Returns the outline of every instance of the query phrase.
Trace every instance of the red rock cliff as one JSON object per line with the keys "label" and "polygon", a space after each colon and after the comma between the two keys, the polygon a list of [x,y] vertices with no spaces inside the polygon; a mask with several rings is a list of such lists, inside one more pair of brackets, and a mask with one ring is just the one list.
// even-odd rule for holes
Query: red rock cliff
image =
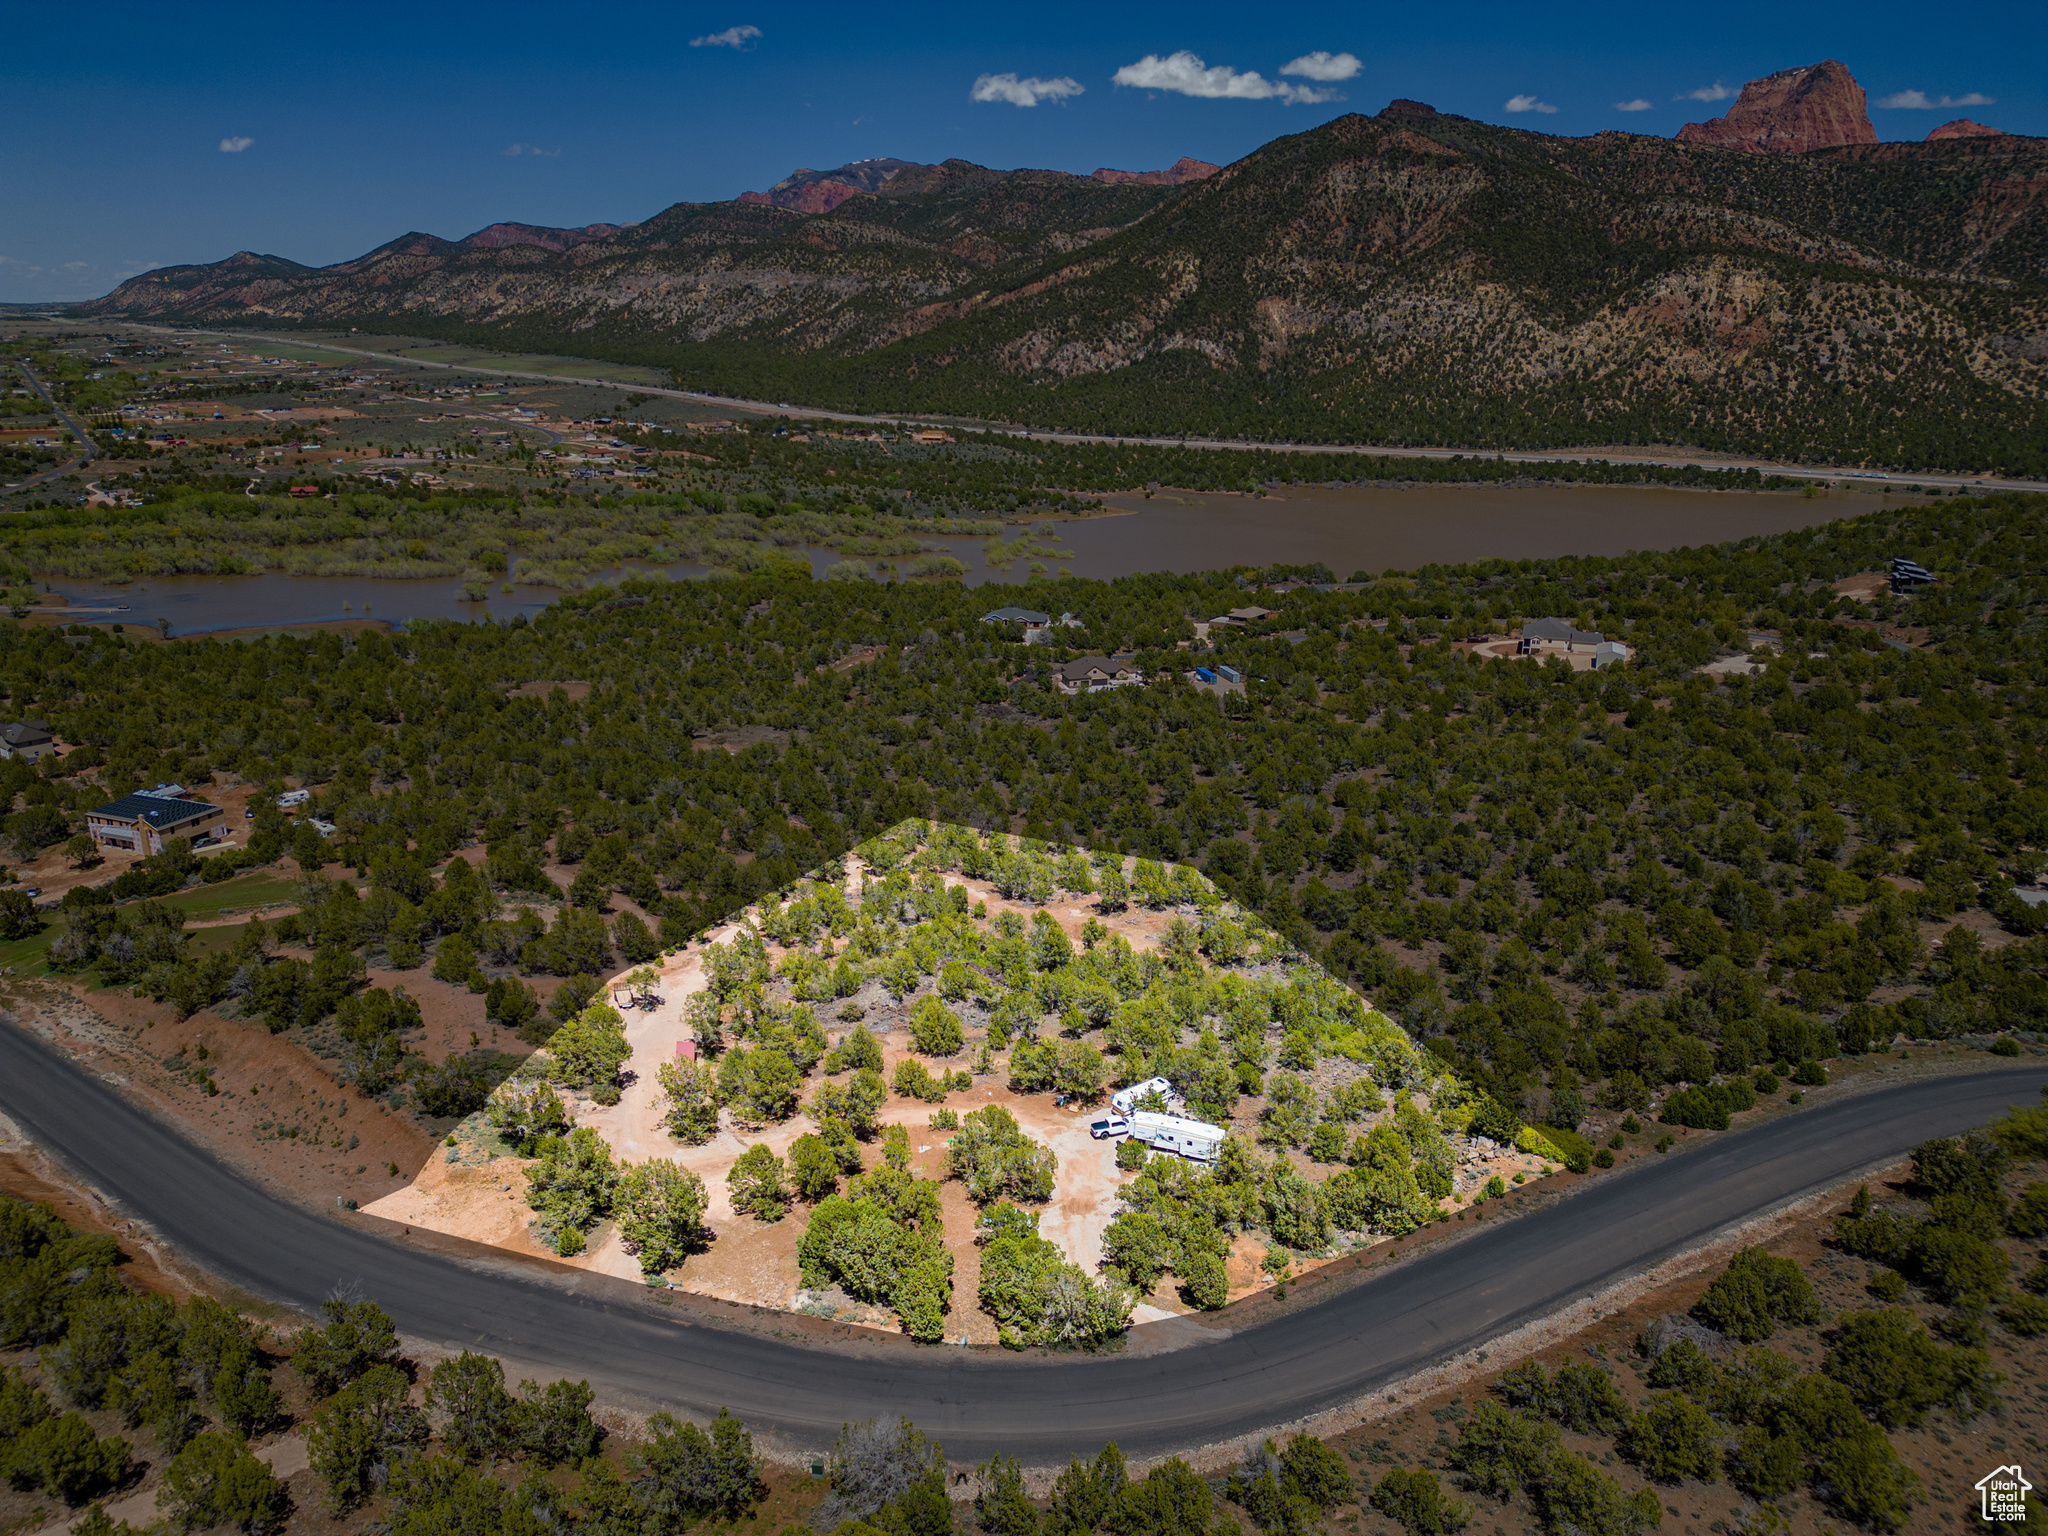
{"label": "red rock cliff", "polygon": [[1163,170],[1131,172],[1102,167],[1092,173],[1092,179],[1109,184],[1132,184],[1172,186],[1205,179],[1218,173],[1221,167],[1182,156],[1173,166]]}
{"label": "red rock cliff", "polygon": [[1682,127],[1677,139],[1751,153],[1796,153],[1840,145],[1877,143],[1877,136],[1867,114],[1865,94],[1842,63],[1830,59],[1811,66],[1778,72],[1746,84],[1733,108],[1723,117]]}
{"label": "red rock cliff", "polygon": [[1930,131],[1927,136],[1928,141],[1976,137],[2006,137],[2006,132],[1966,119],[1959,119],[1939,126]]}

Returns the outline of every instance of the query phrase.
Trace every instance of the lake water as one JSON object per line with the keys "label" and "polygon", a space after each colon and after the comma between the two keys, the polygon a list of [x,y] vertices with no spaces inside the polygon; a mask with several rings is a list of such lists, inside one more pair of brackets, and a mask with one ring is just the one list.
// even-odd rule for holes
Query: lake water
{"label": "lake water", "polygon": [[[1870,511],[1889,501],[1878,492],[1832,492],[1810,499],[1791,493],[1698,492],[1657,488],[1420,486],[1406,489],[1292,487],[1264,498],[1187,492],[1115,497],[1109,505],[1127,514],[1034,526],[1060,537],[1039,542],[1072,558],[1019,559],[1000,569],[986,564],[980,538],[934,539],[968,567],[967,585],[1026,581],[1034,564],[1084,577],[1105,578],[1148,572],[1182,573],[1233,566],[1324,563],[1339,576],[1485,558],[1536,558],[1677,548],[1787,531]],[[127,607],[126,613],[80,613],[84,622],[151,625],[168,618],[173,634],[360,618],[469,620],[537,613],[561,594],[552,588],[516,586],[508,596],[495,587],[484,604],[466,602],[459,579],[397,580],[272,575],[153,578],[121,587],[81,582],[52,583],[77,608]],[[785,552],[808,558],[818,574],[841,559],[833,550],[803,547]],[[705,574],[702,566],[662,567],[678,580]]]}

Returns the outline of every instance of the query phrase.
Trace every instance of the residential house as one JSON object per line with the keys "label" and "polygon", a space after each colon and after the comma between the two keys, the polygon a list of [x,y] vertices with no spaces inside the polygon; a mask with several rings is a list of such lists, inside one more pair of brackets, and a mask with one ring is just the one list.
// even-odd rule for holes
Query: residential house
{"label": "residential house", "polygon": [[1052,622],[1051,615],[1006,605],[982,616],[983,623],[1022,625],[1026,642],[1045,631]]}
{"label": "residential house", "polygon": [[1592,666],[1596,671],[1627,663],[1633,657],[1630,647],[1617,641],[1604,640],[1593,647]]}
{"label": "residential house", "polygon": [[86,813],[87,829],[97,845],[150,854],[160,853],[168,838],[187,837],[197,846],[226,839],[230,829],[226,811],[190,796],[180,785],[170,784],[135,792]]}
{"label": "residential house", "polygon": [[28,720],[0,726],[0,758],[36,761],[57,751],[51,729],[44,722]]}
{"label": "residential house", "polygon": [[1094,692],[1109,688],[1140,685],[1144,679],[1135,666],[1135,655],[1121,654],[1113,657],[1084,656],[1065,663],[1054,670],[1053,677],[1057,686],[1066,693]]}
{"label": "residential house", "polygon": [[1280,616],[1280,611],[1254,605],[1231,609],[1228,614],[1217,617],[1209,621],[1211,625],[1222,624],[1246,624]]}
{"label": "residential house", "polygon": [[1556,616],[1524,621],[1517,646],[1517,655],[1537,655],[1546,647],[1561,646],[1569,653],[1579,645],[1598,646],[1606,639],[1600,632],[1579,630],[1568,620]]}

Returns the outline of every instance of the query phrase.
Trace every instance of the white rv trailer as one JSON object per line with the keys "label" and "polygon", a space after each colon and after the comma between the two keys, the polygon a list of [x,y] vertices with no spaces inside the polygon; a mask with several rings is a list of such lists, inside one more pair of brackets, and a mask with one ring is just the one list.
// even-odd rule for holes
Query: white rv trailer
{"label": "white rv trailer", "polygon": [[1130,1134],[1133,1139],[1145,1142],[1158,1152],[1174,1152],[1192,1161],[1210,1163],[1215,1161],[1227,1133],[1223,1129],[1211,1124],[1178,1116],[1138,1110],[1130,1116]]}
{"label": "white rv trailer", "polygon": [[1170,1103],[1173,1093],[1171,1082],[1163,1077],[1155,1077],[1117,1091],[1111,1095],[1111,1107],[1118,1113],[1127,1116],[1133,1111],[1138,1102],[1150,1094],[1155,1092]]}

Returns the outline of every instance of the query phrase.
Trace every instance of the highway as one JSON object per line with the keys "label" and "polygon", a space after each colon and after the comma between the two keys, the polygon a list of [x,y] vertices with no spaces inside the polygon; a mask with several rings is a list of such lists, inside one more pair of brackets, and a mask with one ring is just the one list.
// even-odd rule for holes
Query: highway
{"label": "highway", "polygon": [[787,1450],[825,1450],[844,1421],[903,1413],[938,1438],[956,1463],[1006,1451],[1033,1465],[1056,1464],[1115,1439],[1132,1455],[1150,1455],[1231,1438],[1338,1406],[1589,1296],[1742,1220],[1901,1155],[1920,1141],[1992,1121],[2013,1104],[2034,1102],[2048,1072],[2039,1064],[1915,1081],[1822,1102],[1665,1158],[1647,1158],[1557,1201],[1429,1250],[1385,1272],[1209,1344],[1149,1355],[1022,1357],[950,1347],[816,1348],[670,1313],[567,1274],[559,1284],[509,1265],[456,1262],[268,1194],[0,1014],[0,1109],[98,1191],[206,1270],[249,1292],[310,1311],[339,1285],[359,1285],[415,1340],[496,1353],[517,1374],[569,1374],[633,1399],[705,1416],[726,1405]]}
{"label": "highway", "polygon": [[[1068,444],[1095,444],[1391,458],[1477,458],[1529,464],[1606,462],[1735,471],[1748,470],[1813,481],[1852,480],[1876,486],[1933,487],[1942,489],[2048,491],[2048,481],[2010,479],[1990,475],[1935,472],[1881,473],[1846,467],[1788,464],[1774,461],[1625,448],[1598,452],[1540,451],[1282,442],[1230,439],[1096,435],[992,424],[972,428],[1029,440]],[[413,367],[567,385],[606,387],[752,413],[878,426],[922,419],[918,413],[872,415],[712,395],[608,378],[521,371],[469,362],[455,364],[261,333],[152,325],[141,327],[167,334],[208,335],[307,347]]]}

